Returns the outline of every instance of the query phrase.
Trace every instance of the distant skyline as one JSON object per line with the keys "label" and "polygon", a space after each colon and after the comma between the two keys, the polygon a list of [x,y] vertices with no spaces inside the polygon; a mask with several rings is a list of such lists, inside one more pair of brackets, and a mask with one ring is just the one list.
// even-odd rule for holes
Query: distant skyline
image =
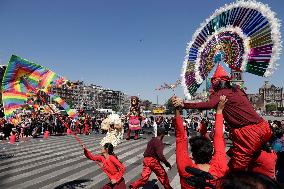
{"label": "distant skyline", "polygon": [[[173,94],[184,97],[182,88],[178,87],[175,91],[154,91],[157,87],[164,83],[174,83],[180,76],[185,53],[186,43],[190,41],[194,32],[204,20],[210,16],[217,8],[235,1],[229,0],[200,0],[196,1],[180,0],[176,1],[164,0],[153,1],[149,0],[140,1],[136,0],[122,0],[118,1],[112,0],[103,1],[93,0],[63,0],[59,1],[53,0],[44,1],[32,0],[0,0],[0,64],[7,64],[10,56],[14,54],[47,67],[70,80],[81,80],[115,90],[120,90],[129,95],[139,95],[144,99],[149,99],[155,104],[159,95],[159,102],[163,103]],[[282,52],[278,68],[270,78],[261,78],[248,73],[243,74],[248,93],[256,93],[263,84],[265,79],[277,86],[283,87],[284,79],[284,56]],[[274,0],[259,0],[270,6],[280,20],[284,20],[284,1]],[[281,25],[282,41],[284,31]]]}

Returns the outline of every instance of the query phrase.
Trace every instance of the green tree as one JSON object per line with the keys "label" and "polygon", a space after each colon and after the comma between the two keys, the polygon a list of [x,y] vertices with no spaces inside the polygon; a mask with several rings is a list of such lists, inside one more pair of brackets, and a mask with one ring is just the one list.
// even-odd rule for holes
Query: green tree
{"label": "green tree", "polygon": [[284,111],[284,107],[278,107],[277,110],[280,111]]}
{"label": "green tree", "polygon": [[165,102],[165,106],[167,110],[167,114],[173,114],[175,109],[174,108],[173,103],[172,105],[171,99],[168,99],[166,103]]}
{"label": "green tree", "polygon": [[118,112],[120,111],[120,109],[118,105],[113,105],[112,108],[113,111]]}
{"label": "green tree", "polygon": [[271,104],[267,104],[265,107],[267,112],[276,111],[277,109],[277,104],[273,103],[269,103]]}
{"label": "green tree", "polygon": [[141,105],[145,107],[145,110],[150,110],[151,108],[152,103],[148,100],[144,100],[146,101],[143,101],[142,100]]}

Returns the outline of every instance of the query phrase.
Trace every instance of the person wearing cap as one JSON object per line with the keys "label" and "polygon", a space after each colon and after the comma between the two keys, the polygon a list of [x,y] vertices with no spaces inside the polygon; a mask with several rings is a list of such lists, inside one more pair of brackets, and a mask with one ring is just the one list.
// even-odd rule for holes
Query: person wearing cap
{"label": "person wearing cap", "polygon": [[223,112],[224,120],[227,122],[231,129],[231,132],[233,147],[231,150],[232,156],[229,163],[230,170],[246,170],[253,159],[255,153],[256,153],[261,149],[262,145],[270,139],[272,132],[267,121],[260,117],[254,109],[247,97],[246,93],[237,86],[232,86],[230,83],[230,79],[228,75],[222,66],[218,64],[217,68],[211,80],[213,91],[210,95],[208,102],[190,103],[183,102],[183,100],[174,96],[172,98],[172,102],[174,106],[186,109],[197,109],[201,110],[216,109],[221,95],[225,95],[227,97],[228,101],[225,106]]}
{"label": "person wearing cap", "polygon": [[162,141],[165,135],[165,129],[163,128],[158,128],[157,133],[157,137],[152,138],[149,142],[148,141],[147,147],[144,153],[143,168],[141,175],[141,178],[132,183],[129,187],[129,188],[133,189],[137,189],[141,187],[146,184],[147,180],[148,181],[151,174],[153,172],[155,173],[158,179],[164,187],[166,189],[173,189],[170,185],[168,177],[166,172],[164,168],[161,164],[160,162],[163,162],[166,166],[167,167],[171,169],[171,165],[167,160],[163,154],[163,150],[164,146]]}

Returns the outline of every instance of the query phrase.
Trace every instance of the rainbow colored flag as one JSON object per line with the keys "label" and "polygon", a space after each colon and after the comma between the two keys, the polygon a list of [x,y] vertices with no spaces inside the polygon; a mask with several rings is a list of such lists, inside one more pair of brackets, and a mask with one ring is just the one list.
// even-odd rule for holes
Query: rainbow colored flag
{"label": "rainbow colored flag", "polygon": [[6,119],[10,117],[27,102],[27,100],[31,93],[35,94],[40,90],[45,92],[49,95],[49,89],[51,86],[63,84],[66,80],[62,77],[58,75],[50,70],[40,65],[24,59],[19,57],[15,55],[12,55],[9,61],[3,77],[2,84],[2,98],[4,109]]}

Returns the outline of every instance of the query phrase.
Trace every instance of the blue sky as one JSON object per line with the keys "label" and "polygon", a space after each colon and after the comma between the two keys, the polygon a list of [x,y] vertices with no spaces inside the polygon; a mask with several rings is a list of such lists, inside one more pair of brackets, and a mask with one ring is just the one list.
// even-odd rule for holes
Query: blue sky
{"label": "blue sky", "polygon": [[[176,81],[180,74],[185,51],[186,44],[191,38],[193,33],[204,20],[212,14],[214,10],[227,3],[234,2],[227,0],[200,0],[196,1],[188,0],[181,1],[161,0],[80,0],[0,0],[0,58],[1,64],[6,64],[11,54],[15,54],[38,63],[47,67],[70,80],[82,80],[116,90],[121,90],[130,95],[139,95],[143,98],[156,102],[156,96],[159,95],[159,102],[162,103],[174,93],[183,97],[181,86],[175,92],[169,91],[154,91],[155,88],[165,82],[170,83]],[[248,92],[255,92],[263,83],[264,79],[247,73],[244,76]],[[283,53],[280,58],[278,70],[268,79],[278,86],[283,86],[284,76]],[[284,0],[261,0],[266,3],[276,12],[279,19],[284,20]],[[280,33],[284,33],[283,26]]]}

